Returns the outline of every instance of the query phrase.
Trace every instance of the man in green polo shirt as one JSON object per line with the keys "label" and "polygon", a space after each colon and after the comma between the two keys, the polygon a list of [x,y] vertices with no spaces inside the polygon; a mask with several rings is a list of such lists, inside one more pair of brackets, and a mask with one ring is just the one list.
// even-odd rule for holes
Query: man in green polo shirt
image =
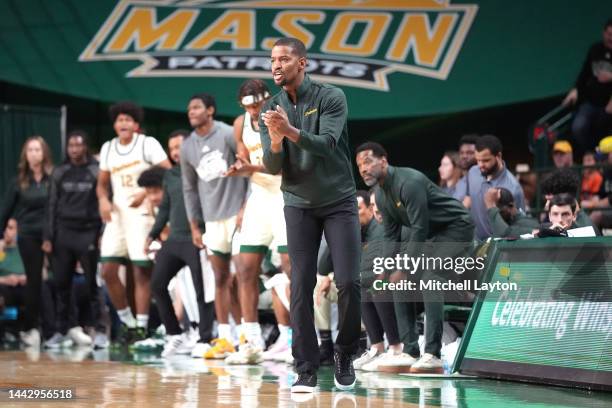
{"label": "man in green polo shirt", "polygon": [[355,184],[353,175],[347,131],[347,105],[344,93],[337,87],[312,81],[306,74],[306,49],[302,42],[294,38],[282,38],[276,42],[271,52],[271,64],[274,83],[283,89],[265,103],[260,119],[260,133],[264,154],[263,161],[267,171],[273,174],[281,173],[289,257],[292,265],[290,312],[293,331],[292,348],[298,378],[291,392],[313,392],[317,383],[316,372],[319,366],[319,353],[313,315],[313,292],[316,284],[317,256],[323,231],[330,249],[338,291],[339,329],[334,354],[336,387],[343,390],[352,389],[356,381],[351,357],[357,350],[360,336],[361,304],[359,274],[361,246]]}
{"label": "man in green polo shirt", "polygon": [[[411,168],[403,168],[390,166],[387,161],[387,153],[379,143],[368,142],[359,146],[356,151],[356,159],[360,174],[368,187],[379,186],[376,192],[376,203],[381,212],[385,231],[385,240],[390,243],[406,242],[406,254],[413,257],[420,257],[422,252],[443,258],[461,255],[463,244],[449,246],[450,243],[468,243],[472,241],[474,225],[468,212],[461,203],[444,192],[422,173]],[[425,353],[421,358],[418,343],[416,297],[404,309],[404,316],[397,315],[399,326],[406,325],[406,330],[400,329],[400,336],[404,337],[404,352],[413,357],[411,372],[418,373],[441,373],[443,368],[440,356],[442,344],[444,301],[444,293],[440,291],[422,290],[426,319],[425,337],[426,335]],[[413,275],[422,280],[428,279],[449,280],[453,279],[453,271],[422,270],[422,274]],[[402,238],[402,226],[410,228],[408,235]]]}

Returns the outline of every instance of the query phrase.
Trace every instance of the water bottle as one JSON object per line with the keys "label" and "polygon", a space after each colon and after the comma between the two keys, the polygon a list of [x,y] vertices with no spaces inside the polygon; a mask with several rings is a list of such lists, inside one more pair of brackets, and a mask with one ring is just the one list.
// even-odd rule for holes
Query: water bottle
{"label": "water bottle", "polygon": [[290,326],[287,332],[288,338],[288,345],[291,350],[292,346],[292,329]]}

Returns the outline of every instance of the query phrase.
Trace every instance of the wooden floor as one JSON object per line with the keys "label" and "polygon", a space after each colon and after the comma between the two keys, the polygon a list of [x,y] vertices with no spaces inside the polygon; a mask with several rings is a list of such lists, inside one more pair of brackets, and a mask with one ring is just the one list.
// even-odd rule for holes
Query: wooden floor
{"label": "wooden floor", "polygon": [[[594,393],[578,390],[478,379],[437,380],[409,378],[405,376],[359,373],[356,392],[339,392],[334,389],[331,368],[322,368],[319,373],[319,392],[313,395],[292,395],[288,388],[295,376],[288,365],[273,363],[257,366],[226,366],[221,362],[204,361],[181,357],[166,361],[150,355],[111,354],[107,351],[70,350],[65,352],[0,351],[0,407],[22,407],[26,406],[47,407],[231,407],[337,407],[341,408],[364,407],[521,407],[535,406],[566,407],[612,407],[612,394]],[[51,389],[72,389],[77,398],[65,401],[10,399],[10,391],[24,388]]]}

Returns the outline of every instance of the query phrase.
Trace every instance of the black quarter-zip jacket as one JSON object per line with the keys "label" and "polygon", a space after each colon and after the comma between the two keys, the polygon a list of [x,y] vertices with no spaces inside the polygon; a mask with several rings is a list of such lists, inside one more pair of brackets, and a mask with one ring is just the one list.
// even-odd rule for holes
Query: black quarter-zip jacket
{"label": "black quarter-zip jacket", "polygon": [[100,229],[102,224],[99,212],[96,190],[97,177],[99,170],[98,162],[91,157],[86,163],[79,165],[67,162],[55,168],[51,176],[49,197],[44,230],[44,239],[53,240],[59,226],[76,230]]}

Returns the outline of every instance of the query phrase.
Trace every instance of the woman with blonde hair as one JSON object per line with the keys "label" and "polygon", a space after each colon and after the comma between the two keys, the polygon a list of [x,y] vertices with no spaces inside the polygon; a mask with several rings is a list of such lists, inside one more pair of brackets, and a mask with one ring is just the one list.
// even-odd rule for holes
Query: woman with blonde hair
{"label": "woman with blonde hair", "polygon": [[455,190],[457,182],[462,176],[462,170],[460,166],[459,156],[458,152],[452,151],[446,151],[443,156],[439,168],[438,168],[440,180],[439,184],[442,189],[450,195],[452,196]]}
{"label": "woman with blonde hair", "polygon": [[[50,175],[53,169],[51,153],[48,145],[41,136],[31,136],[25,141],[20,156],[16,178],[8,186],[2,209],[0,213],[0,231],[4,231],[11,216],[17,220],[18,226],[18,248],[23,262],[26,275],[26,306],[25,327],[26,331],[21,333],[22,340],[27,346],[40,347],[39,321],[41,308],[42,271],[44,258],[43,243],[43,229],[45,209],[47,204]],[[4,243],[0,242],[0,248]]]}

